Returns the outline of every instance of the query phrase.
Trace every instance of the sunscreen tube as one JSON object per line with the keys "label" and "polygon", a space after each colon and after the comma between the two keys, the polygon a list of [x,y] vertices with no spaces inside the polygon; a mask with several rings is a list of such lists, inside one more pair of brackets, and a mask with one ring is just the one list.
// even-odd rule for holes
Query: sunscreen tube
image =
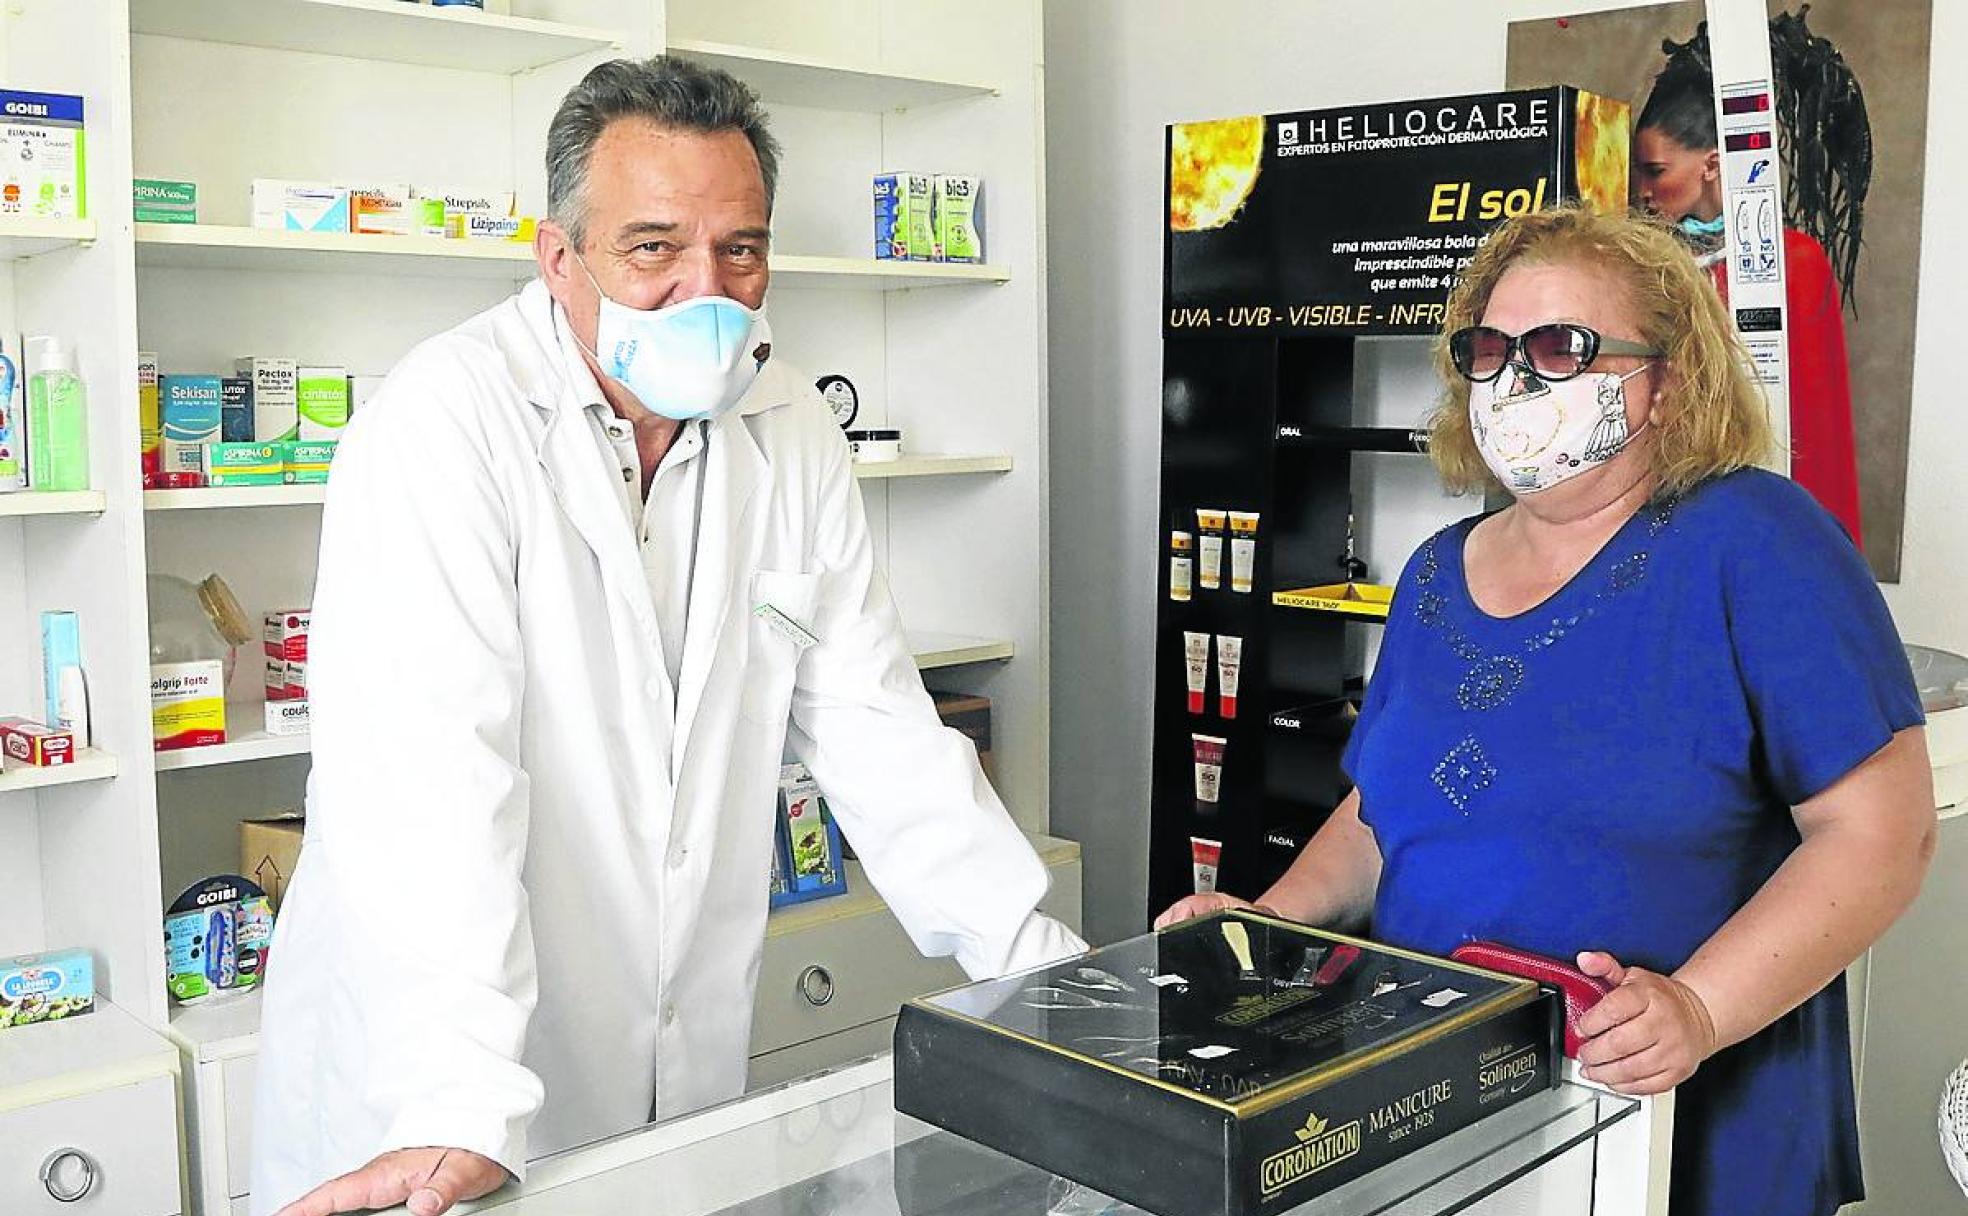
{"label": "sunscreen tube", "polygon": [[1192,836],[1191,841],[1194,890],[1196,894],[1215,893],[1222,847],[1221,842]]}
{"label": "sunscreen tube", "polygon": [[1200,715],[1206,712],[1206,691],[1209,659],[1210,635],[1206,633],[1184,631],[1188,713]]}
{"label": "sunscreen tube", "polygon": [[1242,637],[1218,635],[1216,640],[1217,648],[1220,716],[1226,719],[1235,719],[1237,715],[1237,701],[1240,673]]}
{"label": "sunscreen tube", "polygon": [[1259,513],[1231,511],[1227,514],[1231,535],[1231,587],[1234,592],[1248,594],[1252,592],[1255,560],[1255,539],[1260,519]]}
{"label": "sunscreen tube", "polygon": [[1224,510],[1198,508],[1196,513],[1200,535],[1200,570],[1198,584],[1203,589],[1220,589],[1224,541],[1227,514]]}
{"label": "sunscreen tube", "polygon": [[1191,533],[1177,530],[1170,533],[1171,551],[1169,593],[1171,601],[1186,602],[1191,601],[1193,586],[1193,537]]}
{"label": "sunscreen tube", "polygon": [[1224,758],[1227,742],[1225,738],[1192,733],[1194,758],[1196,797],[1199,803],[1214,804],[1219,802]]}

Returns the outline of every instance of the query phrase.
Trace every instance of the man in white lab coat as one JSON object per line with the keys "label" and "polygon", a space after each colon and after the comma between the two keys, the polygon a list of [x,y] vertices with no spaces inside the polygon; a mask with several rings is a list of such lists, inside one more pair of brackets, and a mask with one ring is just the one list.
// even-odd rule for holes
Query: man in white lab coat
{"label": "man in white lab coat", "polygon": [[314,765],[304,850],[271,949],[256,1103],[253,1211],[319,1214],[403,1203],[422,1216],[494,1189],[536,1156],[740,1094],[762,941],[778,767],[786,741],[812,771],[865,866],[918,947],[986,977],[1083,950],[1073,934],[1036,911],[1046,873],[982,777],[970,743],[941,725],[923,688],[874,555],[845,440],[809,383],[773,356],[763,315],[776,150],[755,97],[726,74],[663,59],[598,66],[563,102],[548,135],[549,214],[535,244],[540,277],[508,301],[411,351],[348,430],[329,485],[311,642]]}

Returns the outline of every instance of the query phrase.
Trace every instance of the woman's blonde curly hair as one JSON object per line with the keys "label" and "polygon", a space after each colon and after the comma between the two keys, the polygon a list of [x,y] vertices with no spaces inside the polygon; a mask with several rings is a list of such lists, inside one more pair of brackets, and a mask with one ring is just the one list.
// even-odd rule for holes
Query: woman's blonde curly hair
{"label": "woman's blonde curly hair", "polygon": [[1602,271],[1622,284],[1642,341],[1664,352],[1658,366],[1666,373],[1656,396],[1652,465],[1660,493],[1678,494],[1711,477],[1761,462],[1775,449],[1765,399],[1716,289],[1674,232],[1664,223],[1636,214],[1601,214],[1576,207],[1565,207],[1510,219],[1494,230],[1453,291],[1434,350],[1436,366],[1447,388],[1444,399],[1429,421],[1430,454],[1446,486],[1453,494],[1500,487],[1477,449],[1467,412],[1471,384],[1454,369],[1446,337],[1479,321],[1497,284],[1508,269],[1521,265],[1566,265]]}

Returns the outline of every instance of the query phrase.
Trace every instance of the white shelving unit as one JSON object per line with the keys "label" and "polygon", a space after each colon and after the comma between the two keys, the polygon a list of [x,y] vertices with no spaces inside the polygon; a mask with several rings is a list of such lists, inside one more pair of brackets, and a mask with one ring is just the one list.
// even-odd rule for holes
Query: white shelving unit
{"label": "white shelving unit", "polygon": [[0,795],[111,779],[117,776],[119,768],[115,755],[88,747],[80,751],[69,764],[51,767],[38,767],[13,764],[0,774]]}
{"label": "white shelving unit", "polygon": [[293,51],[461,70],[511,74],[598,52],[623,50],[629,37],[624,31],[495,14],[467,9],[404,4],[399,0],[130,0],[131,28],[136,33],[275,50]]}
{"label": "white shelving unit", "polygon": [[892,461],[856,464],[855,476],[862,481],[874,481],[974,474],[1009,473],[1014,466],[1011,456],[975,456],[921,455],[906,457]]}
{"label": "white shelving unit", "polygon": [[64,219],[23,216],[0,217],[0,260],[20,260],[94,241],[96,237],[96,222],[91,219]]}
{"label": "white shelving unit", "polygon": [[[145,223],[136,225],[139,265],[146,267],[277,272],[339,272],[421,276],[449,275],[517,281],[532,277],[534,261],[530,243],[426,237],[292,232],[230,225]],[[1011,276],[1007,268],[986,264],[937,264],[787,254],[772,258],[774,279],[801,287],[888,290],[1004,282]]]}
{"label": "white shelving unit", "polygon": [[25,491],[0,495],[0,518],[18,518],[59,515],[101,515],[107,507],[107,496],[100,491],[46,492]]}
{"label": "white shelving unit", "polygon": [[[263,708],[261,702],[228,703],[228,739],[226,743],[156,753],[153,766],[160,772],[205,768],[310,754],[312,738],[306,734],[275,736],[263,730]],[[1012,660],[1016,648],[1011,641],[946,634],[912,632],[908,638],[918,669],[928,671]],[[15,774],[0,775],[0,793],[9,788],[6,783]],[[28,770],[58,772],[65,770]]]}
{"label": "white shelving unit", "polygon": [[318,485],[217,487],[177,490],[152,490],[144,492],[143,501],[146,512],[294,506],[318,506],[325,503],[327,486]]}
{"label": "white shelving unit", "polygon": [[[145,491],[143,499],[146,512],[242,508],[320,506],[326,502],[326,485],[301,485],[293,486],[254,486]],[[856,478],[866,481],[1003,473],[1012,471],[1013,462],[1010,456],[950,456],[926,455],[855,466]],[[43,504],[47,512],[89,510],[88,506]],[[0,515],[6,514],[7,498],[0,498]],[[26,511],[22,514],[36,514],[42,511]]]}
{"label": "white shelving unit", "polygon": [[669,53],[724,70],[747,81],[768,102],[830,110],[881,112],[994,96],[999,89],[987,83],[886,71],[848,62],[757,47],[699,39],[672,39],[667,48]]}
{"label": "white shelving unit", "polygon": [[[400,182],[473,192],[514,190],[522,213],[543,211],[546,122],[565,90],[602,59],[673,49],[747,78],[767,100],[786,150],[776,208],[771,311],[779,351],[810,374],[847,374],[861,392],[860,426],[905,428],[909,458],[856,468],[879,554],[906,622],[917,661],[933,685],[992,696],[999,790],[1027,832],[1046,830],[1045,419],[1042,310],[1040,8],[1034,0],[979,11],[962,0],[871,0],[843,8],[774,0],[509,0],[510,15],[373,0],[12,0],[0,8],[0,65],[11,85],[85,95],[92,220],[0,219],[0,333],[57,333],[74,341],[91,394],[92,491],[0,496],[0,637],[32,639],[44,609],[80,612],[98,745],[69,767],[0,773],[0,955],[81,945],[95,952],[110,1012],[62,1026],[30,1089],[0,1067],[0,1107],[100,1085],[132,1058],[158,1068],[167,1032],[192,1070],[219,1069],[224,1083],[184,1091],[190,1210],[217,1215],[242,1203],[246,1163],[210,1104],[248,1092],[257,1049],[258,1005],[170,1010],[162,989],[161,909],[187,878],[237,868],[238,821],[300,804],[311,739],[262,732],[256,656],[241,653],[229,699],[234,739],[221,747],[158,754],[150,744],[146,576],[226,576],[250,615],[311,602],[324,486],[141,491],[134,370],[138,350],[157,352],[165,374],[228,371],[238,355],[283,356],[381,376],[416,343],[499,301],[532,272],[531,249],[518,244],[275,232],[246,227],[254,177]],[[987,265],[900,263],[873,259],[869,179],[890,168],[979,173],[987,180]],[[131,224],[125,204],[136,176],[196,182],[200,223]],[[39,704],[39,657],[32,645],[0,647],[0,714]],[[773,923],[774,965],[793,966],[848,919],[810,912]],[[146,1127],[148,1159],[175,1180],[180,1134],[169,1102],[100,1124]],[[886,963],[887,946],[868,954],[864,998],[890,1004],[912,993],[922,969]],[[781,1046],[775,1068],[815,1067],[849,1045],[836,1026]],[[54,1039],[15,1031],[0,1037],[0,1066],[18,1048]]]}

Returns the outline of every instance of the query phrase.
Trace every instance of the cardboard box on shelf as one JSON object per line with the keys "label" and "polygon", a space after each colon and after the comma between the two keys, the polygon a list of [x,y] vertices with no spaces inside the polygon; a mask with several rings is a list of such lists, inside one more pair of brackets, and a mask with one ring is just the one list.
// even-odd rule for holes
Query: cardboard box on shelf
{"label": "cardboard box on shelf", "polygon": [[242,822],[240,826],[240,874],[251,879],[265,890],[274,910],[278,911],[298,861],[303,841],[304,817],[298,812],[291,811]]}
{"label": "cardboard box on shelf", "polygon": [[988,780],[995,782],[995,773],[991,721],[991,703],[989,697],[949,692],[934,692],[932,696],[939,716],[945,725],[957,730],[971,740],[977,749],[980,764]]}

